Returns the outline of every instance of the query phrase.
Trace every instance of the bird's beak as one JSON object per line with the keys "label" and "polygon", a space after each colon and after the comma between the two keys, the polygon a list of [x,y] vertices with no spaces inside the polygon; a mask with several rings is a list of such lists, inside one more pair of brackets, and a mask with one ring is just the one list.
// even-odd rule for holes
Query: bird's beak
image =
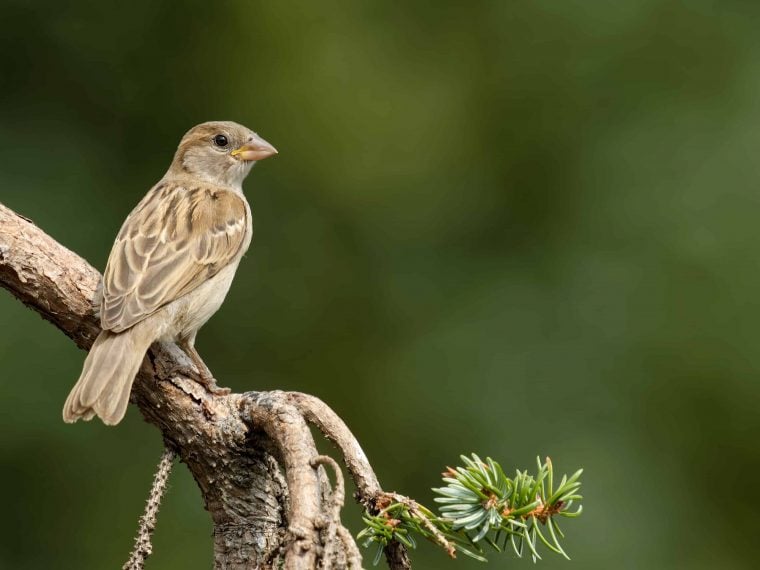
{"label": "bird's beak", "polygon": [[231,152],[231,156],[236,156],[245,161],[258,161],[278,153],[278,151],[269,143],[256,135],[253,135],[252,139],[243,145]]}

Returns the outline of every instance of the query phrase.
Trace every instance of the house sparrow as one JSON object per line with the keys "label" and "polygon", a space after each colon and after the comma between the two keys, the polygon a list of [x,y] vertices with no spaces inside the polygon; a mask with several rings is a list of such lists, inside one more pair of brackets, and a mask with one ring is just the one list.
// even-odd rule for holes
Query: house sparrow
{"label": "house sparrow", "polygon": [[242,182],[256,162],[277,153],[273,146],[245,127],[232,122],[207,122],[192,128],[182,139],[169,170],[127,217],[113,245],[95,304],[100,309],[101,331],[89,352],[80,377],[67,399],[63,409],[63,421],[91,420],[97,414],[107,426],[119,423],[125,414],[133,381],[148,348],[156,341],[176,341],[199,368],[202,381],[211,392],[219,389],[194,347],[197,331],[220,307],[228,291],[242,256],[248,248],[252,237],[251,211],[242,191]]}

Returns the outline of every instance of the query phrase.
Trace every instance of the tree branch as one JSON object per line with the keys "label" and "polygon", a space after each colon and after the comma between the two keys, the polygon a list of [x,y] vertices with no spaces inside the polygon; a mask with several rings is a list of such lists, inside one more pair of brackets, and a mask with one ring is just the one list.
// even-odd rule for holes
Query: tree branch
{"label": "tree branch", "polygon": [[[283,567],[290,569],[343,568],[356,565],[358,553],[355,542],[335,517],[336,492],[340,497],[344,492],[337,487],[331,496],[307,422],[314,424],[337,445],[357,486],[358,500],[372,510],[382,491],[364,452],[343,421],[319,399],[304,394],[279,392],[254,392],[243,394],[216,395],[208,393],[192,376],[198,372],[188,357],[173,344],[155,344],[147,354],[133,388],[132,399],[148,422],[159,428],[168,447],[175,449],[196,480],[214,524],[214,561],[216,569],[235,570]],[[101,275],[87,262],[52,239],[31,222],[0,204],[0,285],[70,337],[81,348],[88,349],[101,329],[91,303]],[[410,568],[407,552],[395,542],[386,551],[390,568],[396,570]],[[325,523],[337,525],[324,533]]]}

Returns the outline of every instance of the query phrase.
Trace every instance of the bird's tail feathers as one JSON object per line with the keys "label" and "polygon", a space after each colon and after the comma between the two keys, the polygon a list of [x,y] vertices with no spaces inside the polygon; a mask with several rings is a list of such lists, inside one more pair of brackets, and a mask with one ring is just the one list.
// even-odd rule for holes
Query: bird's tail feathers
{"label": "bird's tail feathers", "polygon": [[139,324],[129,330],[119,333],[102,331],[95,341],[86,359],[79,379],[66,400],[63,410],[63,420],[71,424],[79,419],[90,420],[97,414],[106,425],[114,425],[120,422],[125,415],[133,382],[146,352],[153,340]]}

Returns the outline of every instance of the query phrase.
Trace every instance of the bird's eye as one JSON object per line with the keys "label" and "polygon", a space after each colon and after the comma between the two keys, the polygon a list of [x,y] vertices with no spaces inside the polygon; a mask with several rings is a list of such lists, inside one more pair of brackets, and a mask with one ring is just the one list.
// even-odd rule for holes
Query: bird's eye
{"label": "bird's eye", "polygon": [[214,144],[219,147],[226,147],[228,144],[228,140],[226,136],[221,134],[217,134],[213,139]]}

